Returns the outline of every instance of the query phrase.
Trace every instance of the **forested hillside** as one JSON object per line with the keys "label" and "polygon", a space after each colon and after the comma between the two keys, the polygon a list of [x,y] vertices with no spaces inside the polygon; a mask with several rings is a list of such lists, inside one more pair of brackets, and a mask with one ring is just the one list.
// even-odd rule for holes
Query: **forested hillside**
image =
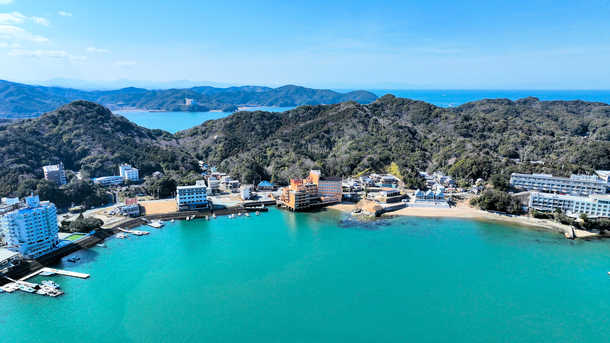
{"label": "forested hillside", "polygon": [[[364,91],[357,91],[344,94],[328,90],[319,90],[290,85],[274,89],[266,87],[250,86],[222,88],[206,87],[193,87],[189,89],[151,90],[131,87],[109,91],[85,91],[68,88],[33,86],[0,80],[0,118],[34,117],[45,112],[51,111],[64,104],[77,100],[84,100],[99,103],[113,110],[132,109],[165,111],[204,112],[212,110],[219,110],[227,112],[232,112],[243,106],[285,106],[290,107],[308,104],[332,104],[352,100],[362,103],[369,103],[376,100],[377,96],[372,93]],[[185,98],[194,99],[197,105],[186,105]]]}
{"label": "forested hillside", "polygon": [[[542,171],[565,175],[571,172],[610,168],[610,144],[607,133],[610,127],[610,105],[577,101],[559,101],[545,102],[531,97],[513,102],[506,99],[484,100],[463,105],[453,109],[443,109],[424,102],[398,98],[388,95],[367,106],[353,102],[324,106],[304,106],[282,114],[265,112],[239,113],[219,120],[206,122],[199,126],[177,134],[180,144],[198,157],[246,179],[268,178],[284,182],[290,177],[303,174],[310,168],[320,168],[332,175],[348,176],[363,172],[384,171],[394,162],[408,185],[417,186],[420,181],[416,173],[416,169],[443,170],[464,182],[481,177],[486,179],[495,174],[509,175],[513,171],[531,172]],[[534,161],[542,160],[546,164],[514,163],[512,158]]]}
{"label": "forested hillside", "polygon": [[[364,173],[391,171],[411,187],[423,187],[417,170],[444,171],[465,185],[480,177],[504,186],[511,172],[544,172],[567,176],[572,172],[590,173],[596,169],[610,169],[610,108],[608,104],[577,101],[540,101],[532,97],[513,102],[506,99],[482,100],[451,109],[440,108],[427,103],[387,95],[366,106],[353,101],[330,105],[303,106],[283,113],[261,112],[237,112],[225,118],[208,121],[196,127],[174,134],[140,127],[94,103],[77,101],[40,117],[0,126],[0,196],[14,195],[22,180],[42,178],[41,166],[62,161],[67,169],[80,170],[87,176],[116,175],[119,163],[131,163],[144,177],[159,169],[172,177],[191,177],[200,172],[197,161],[201,160],[245,182],[252,182],[264,179],[284,183],[291,178],[304,176],[310,168],[322,169],[325,174],[346,177]],[[512,160],[518,158],[525,162],[517,163]]]}
{"label": "forested hillside", "polygon": [[34,119],[29,119],[0,127],[0,195],[5,196],[15,191],[23,180],[30,178],[40,179],[42,175],[41,166],[63,162],[67,169],[83,172],[85,176],[92,177],[117,175],[119,163],[129,163],[138,167],[144,175],[155,171],[174,170],[193,170],[198,165],[190,156],[173,147],[175,143],[171,134],[161,130],[151,130],[137,126],[123,117],[112,114],[109,110],[98,104],[82,101],[77,101]]}

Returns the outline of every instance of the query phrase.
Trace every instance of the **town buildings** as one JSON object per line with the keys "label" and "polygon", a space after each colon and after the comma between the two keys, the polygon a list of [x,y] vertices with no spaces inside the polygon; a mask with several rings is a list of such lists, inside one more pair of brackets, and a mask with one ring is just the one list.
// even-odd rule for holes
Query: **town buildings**
{"label": "town buildings", "polygon": [[134,168],[127,164],[122,164],[124,165],[119,166],[119,173],[125,182],[130,181],[138,181],[139,179],[139,173],[138,169]]}
{"label": "town buildings", "polygon": [[249,200],[251,196],[251,192],[249,187],[242,186],[240,189],[240,196],[242,200]]}
{"label": "town buildings", "polygon": [[291,179],[289,187],[284,188],[284,193],[280,198],[280,202],[290,209],[296,211],[305,209],[315,205],[323,205],[340,202],[342,197],[342,178],[338,177],[323,177],[320,170],[311,170],[308,178],[304,179]]}
{"label": "town buildings", "polygon": [[560,209],[569,216],[576,217],[583,213],[590,217],[610,217],[610,196],[606,195],[591,194],[587,197],[580,196],[562,195],[536,192],[530,193],[529,208],[541,211],[554,211]]}
{"label": "town buildings", "polygon": [[55,182],[58,187],[67,183],[67,181],[63,164],[61,162],[57,165],[50,165],[42,167],[44,174],[44,179]]}
{"label": "town buildings", "polygon": [[510,185],[515,188],[520,189],[524,189],[530,191],[537,191],[555,193],[561,193],[575,195],[606,194],[608,185],[605,181],[601,180],[596,176],[580,175],[573,175],[569,178],[561,177],[554,177],[549,174],[522,174],[512,173],[510,180]]}
{"label": "town buildings", "polygon": [[59,242],[58,234],[59,230],[57,219],[57,211],[55,205],[47,201],[40,202],[39,197],[33,195],[25,198],[23,202],[11,205],[12,207],[4,212],[0,218],[0,227],[5,237],[6,242],[10,251],[17,252],[26,258],[31,259],[38,257],[53,250]]}
{"label": "town buildings", "polygon": [[190,186],[178,186],[176,192],[176,202],[179,210],[191,210],[204,209],[209,208],[209,204],[207,196],[207,188],[204,180],[197,180],[196,185]]}

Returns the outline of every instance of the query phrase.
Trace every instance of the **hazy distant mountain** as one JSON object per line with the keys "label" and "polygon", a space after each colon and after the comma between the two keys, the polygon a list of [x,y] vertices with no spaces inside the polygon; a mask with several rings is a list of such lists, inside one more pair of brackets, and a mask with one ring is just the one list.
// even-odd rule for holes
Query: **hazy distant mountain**
{"label": "hazy distant mountain", "polygon": [[[319,90],[290,85],[273,89],[260,86],[246,86],[222,88],[205,86],[182,89],[150,90],[142,88],[130,87],[114,90],[102,90],[88,91],[70,88],[39,86],[33,86],[5,81],[0,81],[0,118],[33,117],[52,110],[64,104],[77,100],[85,100],[99,103],[113,110],[130,109],[173,111],[207,111],[211,110],[234,111],[243,106],[292,106],[330,104],[351,100],[364,104],[375,101],[378,97],[372,93],[364,91],[349,92],[344,94],[328,90]],[[186,106],[186,98],[196,100],[196,105]]]}

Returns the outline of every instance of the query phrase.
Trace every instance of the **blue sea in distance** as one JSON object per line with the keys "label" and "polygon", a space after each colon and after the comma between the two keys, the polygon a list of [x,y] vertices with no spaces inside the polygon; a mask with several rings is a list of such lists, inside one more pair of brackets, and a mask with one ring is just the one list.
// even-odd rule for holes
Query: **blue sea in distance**
{"label": "blue sea in distance", "polygon": [[[586,101],[610,103],[610,90],[458,90],[453,89],[449,90],[368,90],[380,97],[387,94],[391,94],[397,97],[407,98],[424,101],[442,107],[458,106],[468,102],[486,99],[506,98],[512,101],[532,96],[544,101],[559,100],[582,100]],[[343,93],[352,90],[337,90]]]}
{"label": "blue sea in distance", "polygon": [[[424,101],[442,107],[458,106],[468,102],[486,99],[507,98],[513,101],[530,96],[536,97],[543,101],[556,100],[582,100],[586,101],[610,103],[610,90],[368,90],[380,97],[386,94],[391,94],[397,97],[407,98]],[[223,118],[231,114],[222,112],[159,112],[137,111],[113,111],[120,115],[141,126],[152,129],[162,129],[173,133],[199,125],[207,120]],[[250,111],[260,110],[274,112],[284,112],[295,107],[253,107],[243,110]],[[345,93],[353,90],[340,89],[335,91]]]}
{"label": "blue sea in distance", "polygon": [[[51,277],[67,293],[58,299],[20,292],[0,294],[0,342],[92,342],[495,342],[610,342],[608,314],[610,310],[610,248],[607,240],[571,241],[557,233],[485,221],[442,218],[396,217],[369,223],[359,223],[348,215],[335,210],[306,213],[296,213],[273,208],[259,216],[170,222],[162,229],[143,228],[152,232],[149,236],[106,240],[107,248],[95,247],[75,253],[81,259],[76,263],[60,262],[53,267],[91,274],[86,280],[60,276]],[[48,278],[38,276],[30,281],[39,283]]]}

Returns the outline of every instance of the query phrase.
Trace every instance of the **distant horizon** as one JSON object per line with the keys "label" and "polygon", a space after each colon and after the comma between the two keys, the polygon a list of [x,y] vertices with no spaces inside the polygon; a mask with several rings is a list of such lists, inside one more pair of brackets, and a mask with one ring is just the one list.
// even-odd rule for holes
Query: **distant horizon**
{"label": "distant horizon", "polygon": [[87,91],[103,90],[114,90],[131,87],[153,90],[162,89],[203,87],[228,88],[233,87],[256,86],[275,88],[291,85],[308,88],[350,92],[360,90],[370,91],[375,90],[396,90],[439,91],[446,90],[457,91],[461,90],[478,91],[610,91],[610,88],[546,88],[536,87],[528,88],[506,87],[465,87],[436,85],[410,85],[397,82],[389,83],[359,84],[351,85],[339,82],[335,83],[296,83],[276,84],[254,83],[229,83],[210,81],[173,80],[167,81],[141,80],[120,79],[110,80],[91,80],[60,78],[56,78],[45,80],[22,81],[1,79],[5,81],[36,86],[70,88]]}

